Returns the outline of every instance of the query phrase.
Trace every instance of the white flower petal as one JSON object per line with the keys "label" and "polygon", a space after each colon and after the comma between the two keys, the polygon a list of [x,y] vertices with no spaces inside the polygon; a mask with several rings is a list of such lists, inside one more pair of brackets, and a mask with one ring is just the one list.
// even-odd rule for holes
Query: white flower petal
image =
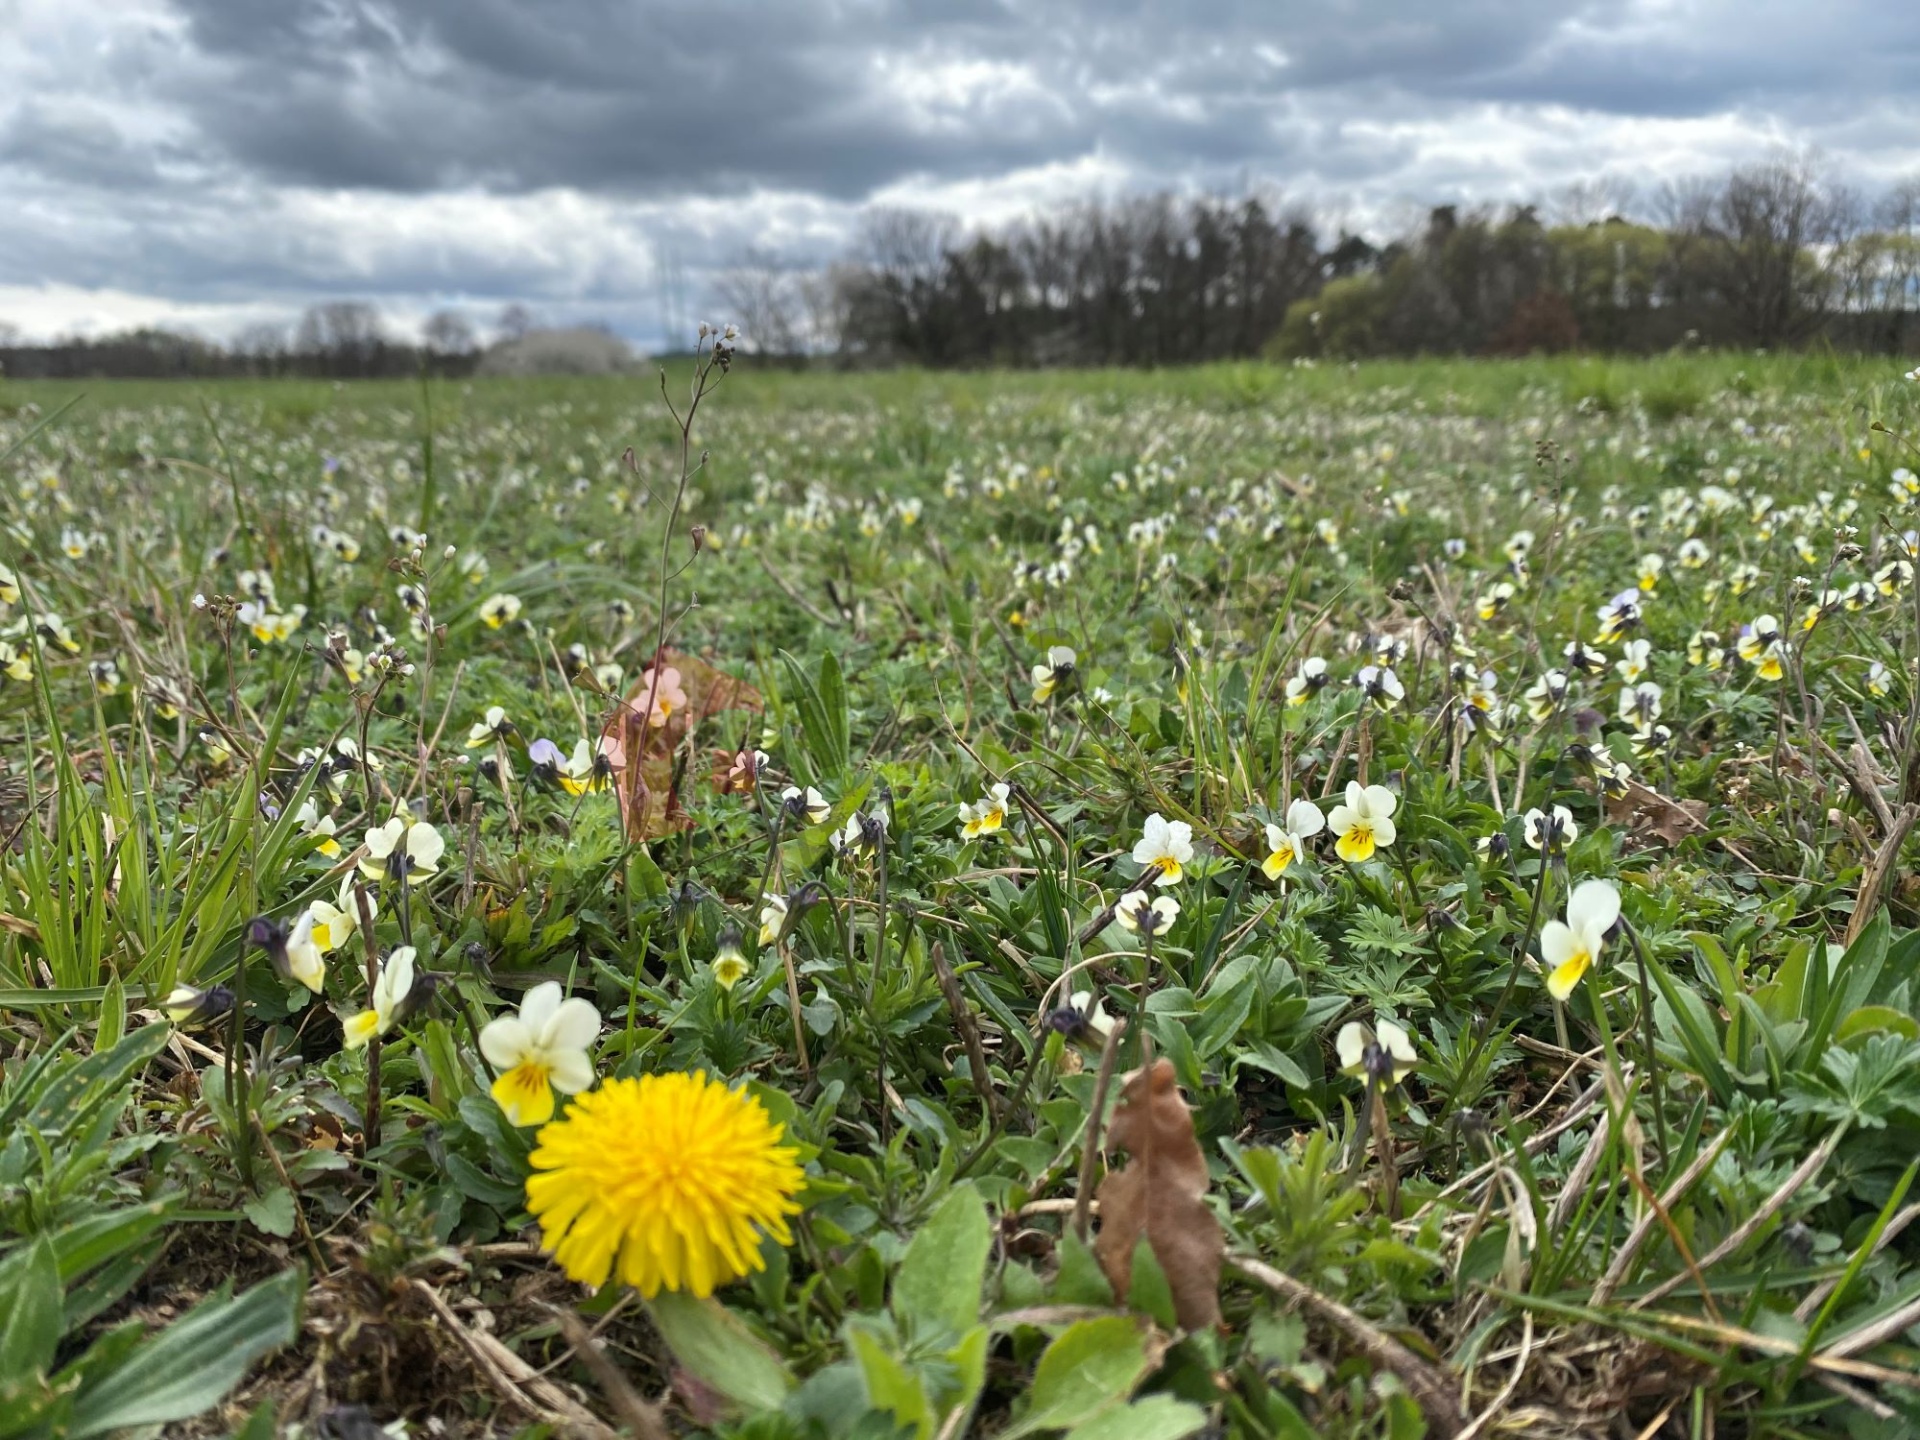
{"label": "white flower petal", "polygon": [[532,1036],[541,1037],[545,1034],[548,1022],[560,1008],[564,992],[559,982],[549,980],[535,985],[525,993],[519,1011],[519,1018]]}
{"label": "white flower petal", "polygon": [[523,1062],[532,1047],[532,1036],[527,1026],[517,1017],[508,1015],[496,1018],[483,1027],[479,1036],[480,1049],[489,1063],[499,1070],[509,1070]]}
{"label": "white flower petal", "polygon": [[542,1041],[549,1046],[561,1049],[584,1051],[590,1047],[598,1037],[602,1026],[602,1018],[596,1006],[584,998],[575,997],[566,1000],[559,1006],[542,1030]]}
{"label": "white flower petal", "polygon": [[595,1077],[591,1060],[585,1051],[580,1049],[566,1049],[549,1053],[549,1080],[554,1089],[564,1094],[576,1094],[591,1087]]}

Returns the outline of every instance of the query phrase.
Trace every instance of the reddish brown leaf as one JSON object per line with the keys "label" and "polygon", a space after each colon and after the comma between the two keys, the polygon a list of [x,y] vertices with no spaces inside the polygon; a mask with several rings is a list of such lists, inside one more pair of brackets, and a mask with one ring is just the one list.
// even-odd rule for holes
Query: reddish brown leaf
{"label": "reddish brown leaf", "polygon": [[675,672],[686,703],[671,709],[663,724],[648,724],[658,694],[649,670],[645,671],[603,729],[602,745],[610,750],[615,773],[614,786],[628,837],[644,841],[690,827],[691,821],[681,802],[677,757],[700,723],[727,709],[759,713],[765,704],[756,689],[699,657],[668,647],[658,657],[662,672]]}
{"label": "reddish brown leaf", "polygon": [[1110,1146],[1126,1150],[1131,1158],[1123,1169],[1109,1172],[1098,1189],[1101,1223],[1094,1250],[1117,1296],[1124,1301],[1129,1289],[1135,1248],[1143,1234],[1168,1280],[1178,1321],[1190,1331],[1220,1323],[1218,1292],[1224,1245],[1223,1232],[1204,1201],[1209,1182],[1205,1160],[1194,1131],[1191,1112],[1178,1092],[1172,1063],[1161,1058],[1148,1070],[1134,1072],[1127,1079],[1107,1132]]}
{"label": "reddish brown leaf", "polygon": [[1633,780],[1627,780],[1625,796],[1618,800],[1606,798],[1605,807],[1609,822],[1625,825],[1636,839],[1652,837],[1667,846],[1674,846],[1690,835],[1704,832],[1708,828],[1706,823],[1707,805],[1700,800],[1676,800]]}

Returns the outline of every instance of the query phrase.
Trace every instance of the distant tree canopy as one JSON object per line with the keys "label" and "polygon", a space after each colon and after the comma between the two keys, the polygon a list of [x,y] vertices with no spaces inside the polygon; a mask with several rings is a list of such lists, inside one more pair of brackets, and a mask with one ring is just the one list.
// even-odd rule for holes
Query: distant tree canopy
{"label": "distant tree canopy", "polygon": [[873,214],[851,258],[832,273],[835,296],[815,344],[848,364],[912,363],[932,366],[1183,363],[1230,357],[1353,357],[1431,353],[1505,354],[1572,349],[1648,351],[1685,343],[1769,347],[1820,340],[1848,348],[1905,351],[1920,347],[1920,181],[1899,187],[1872,211],[1804,160],[1785,158],[1669,189],[1652,198],[1655,216],[1630,220],[1605,187],[1574,187],[1560,196],[1556,224],[1531,205],[1470,211],[1439,205],[1413,230],[1381,245],[1342,230],[1329,239],[1306,211],[1265,198],[1179,200],[1166,195],[1078,209],[1000,229],[965,231],[951,218],[908,211]]}
{"label": "distant tree canopy", "polygon": [[631,362],[631,351],[610,332],[592,327],[552,330],[539,327],[526,307],[514,305],[502,312],[496,343],[484,347],[472,322],[458,311],[441,311],[424,322],[419,343],[395,337],[378,308],[362,301],[334,301],[311,306],[294,327],[265,321],[247,325],[226,345],[152,327],[98,338],[60,341],[50,345],[25,345],[11,327],[0,322],[0,375],[18,378],[96,378],[254,377],[389,378],[425,373],[456,377],[474,374],[603,373]]}

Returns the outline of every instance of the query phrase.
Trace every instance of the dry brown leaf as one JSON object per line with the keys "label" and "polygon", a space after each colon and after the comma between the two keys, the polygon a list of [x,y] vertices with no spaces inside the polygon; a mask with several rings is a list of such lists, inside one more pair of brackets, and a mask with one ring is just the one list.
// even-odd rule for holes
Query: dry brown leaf
{"label": "dry brown leaf", "polygon": [[658,727],[646,724],[652,687],[646,671],[603,729],[603,746],[610,741],[615,773],[614,786],[626,832],[631,839],[644,841],[690,827],[691,821],[680,800],[680,748],[701,722],[727,709],[759,713],[765,702],[755,688],[695,655],[667,647],[658,656],[662,669],[676,672],[687,702]]}
{"label": "dry brown leaf", "polygon": [[1705,802],[1698,800],[1674,800],[1632,779],[1626,782],[1626,795],[1619,800],[1608,798],[1604,804],[1609,822],[1626,825],[1636,838],[1655,838],[1671,847],[1689,836],[1707,831]]}
{"label": "dry brown leaf", "polygon": [[1225,1236],[1204,1200],[1210,1179],[1189,1110],[1179,1092],[1172,1064],[1163,1058],[1146,1070],[1133,1072],[1127,1079],[1108,1130],[1109,1145],[1129,1152],[1125,1168],[1107,1173],[1098,1190],[1101,1222],[1094,1249],[1117,1297],[1124,1302],[1130,1286],[1133,1254],[1143,1234],[1166,1276],[1180,1325],[1191,1331],[1218,1325],[1221,1318],[1218,1295]]}

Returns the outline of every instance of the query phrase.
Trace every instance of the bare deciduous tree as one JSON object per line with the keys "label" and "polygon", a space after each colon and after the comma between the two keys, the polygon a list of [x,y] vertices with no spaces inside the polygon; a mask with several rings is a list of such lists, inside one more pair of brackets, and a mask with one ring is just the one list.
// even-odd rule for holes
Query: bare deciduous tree
{"label": "bare deciduous tree", "polygon": [[771,252],[751,247],[715,275],[713,288],[727,311],[725,318],[739,325],[746,348],[768,356],[793,356],[803,349],[801,329],[804,305],[796,272]]}
{"label": "bare deciduous tree", "polygon": [[477,348],[477,337],[473,326],[465,315],[457,311],[445,310],[432,315],[422,326],[422,339],[428,351],[436,356],[462,356],[472,354]]}

